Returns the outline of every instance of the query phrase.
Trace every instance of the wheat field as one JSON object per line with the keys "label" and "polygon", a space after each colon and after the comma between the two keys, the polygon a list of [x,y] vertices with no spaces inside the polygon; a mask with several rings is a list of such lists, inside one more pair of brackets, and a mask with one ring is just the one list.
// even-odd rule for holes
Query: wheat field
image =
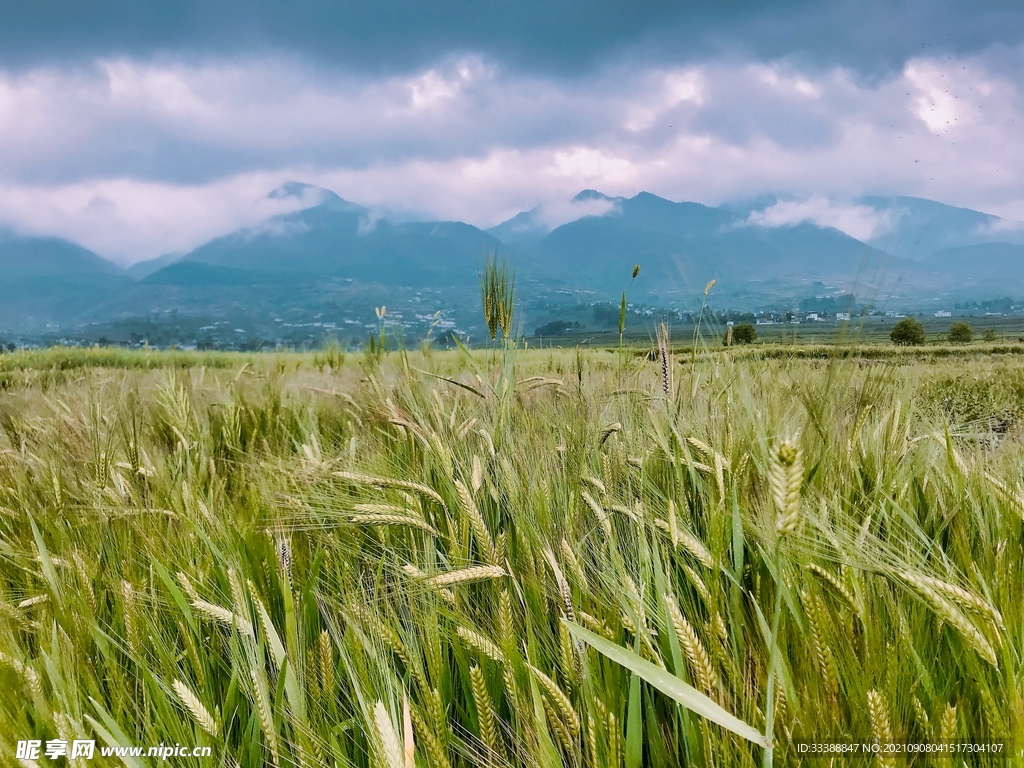
{"label": "wheat field", "polygon": [[[237,355],[67,350],[0,355],[0,746],[3,764],[15,764],[15,740],[95,738],[99,744],[209,744],[219,766],[723,766],[814,764],[796,749],[801,741],[988,740],[1024,732],[1024,497],[1020,418],[1024,411],[1024,360],[1009,350],[824,355],[669,349],[657,356],[624,351],[526,350],[507,345],[486,351]],[[1002,757],[912,758],[917,765],[1006,764]]]}

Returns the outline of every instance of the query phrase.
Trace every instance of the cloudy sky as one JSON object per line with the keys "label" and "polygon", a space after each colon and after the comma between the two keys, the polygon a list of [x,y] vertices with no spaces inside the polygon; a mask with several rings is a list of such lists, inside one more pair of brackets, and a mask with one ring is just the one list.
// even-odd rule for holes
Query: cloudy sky
{"label": "cloudy sky", "polygon": [[21,233],[63,235],[123,264],[190,248],[212,237],[295,207],[295,201],[266,199],[267,192],[289,179],[322,185],[353,201],[406,216],[457,219],[487,227],[543,202],[556,220],[573,215],[565,202],[584,187],[626,196],[645,190],[673,199],[715,204],[770,193],[787,197],[761,223],[815,220],[866,237],[878,223],[852,203],[863,194],[909,194],[1024,220],[1024,8],[1018,0],[999,2],[762,1],[454,0],[320,0],[139,3],[134,0],[0,0],[0,222]]}

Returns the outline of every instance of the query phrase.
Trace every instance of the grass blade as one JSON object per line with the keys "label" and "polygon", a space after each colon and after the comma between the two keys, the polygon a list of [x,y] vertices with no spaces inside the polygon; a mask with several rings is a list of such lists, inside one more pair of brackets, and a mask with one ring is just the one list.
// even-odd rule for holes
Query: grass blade
{"label": "grass blade", "polygon": [[567,627],[576,638],[586,643],[605,656],[633,672],[645,681],[689,710],[762,747],[768,746],[765,736],[748,724],[733,715],[709,698],[684,682],[634,653],[606,639],[575,624],[565,621]]}
{"label": "grass blade", "polygon": [[641,678],[639,674],[635,673],[631,674],[628,702],[625,759],[625,768],[641,768],[643,757],[642,706],[640,682]]}

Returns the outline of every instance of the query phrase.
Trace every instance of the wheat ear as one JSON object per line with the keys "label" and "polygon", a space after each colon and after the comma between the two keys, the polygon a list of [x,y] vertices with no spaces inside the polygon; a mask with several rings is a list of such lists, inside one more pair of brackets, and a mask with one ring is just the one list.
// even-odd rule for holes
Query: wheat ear
{"label": "wheat ear", "polygon": [[43,689],[41,677],[38,672],[18,659],[0,651],[0,662],[10,666],[15,672],[23,677],[33,695],[39,701],[43,700]]}
{"label": "wheat ear", "polygon": [[483,481],[483,473],[481,460],[478,455],[474,454],[471,465],[471,486],[474,493],[478,491],[482,487]]}
{"label": "wheat ear", "polygon": [[956,739],[958,734],[958,728],[957,707],[951,704],[947,704],[940,722],[940,738],[945,741],[951,741]]}
{"label": "wheat ear", "polygon": [[612,537],[612,526],[610,516],[598,502],[586,491],[582,491],[581,496],[594,513],[606,536]]}
{"label": "wheat ear", "polygon": [[432,765],[438,768],[451,768],[451,764],[444,746],[416,708],[412,708],[410,713],[412,721],[419,736]]}
{"label": "wheat ear", "polygon": [[973,645],[980,655],[994,667],[998,667],[998,660],[994,649],[987,639],[980,631],[955,605],[934,589],[932,585],[918,575],[908,571],[904,571],[900,574],[904,580],[931,603],[938,616],[952,626],[967,640]]}
{"label": "wheat ear", "polygon": [[425,579],[423,583],[435,587],[445,587],[460,584],[503,577],[507,574],[501,566],[489,565],[481,565],[447,572]]}
{"label": "wheat ear", "polygon": [[455,486],[472,528],[475,536],[482,551],[486,562],[493,565],[497,563],[494,541],[480,512],[470,492],[461,481],[455,480]]}
{"label": "wheat ear", "polygon": [[251,677],[253,684],[255,706],[260,724],[266,738],[273,762],[275,766],[279,765],[279,752],[277,735],[272,714],[269,692],[266,676],[263,668],[254,666],[251,670]]}
{"label": "wheat ear", "polygon": [[126,580],[122,580],[121,585],[123,604],[123,615],[128,644],[134,654],[139,652],[139,641],[137,621],[137,602],[134,589],[131,583]]}
{"label": "wheat ear", "polygon": [[671,398],[672,394],[671,356],[668,345],[669,341],[669,333],[664,323],[661,323],[658,330],[657,337],[661,367],[662,386],[664,394],[666,398]]}
{"label": "wheat ear", "polygon": [[202,730],[212,736],[218,736],[219,728],[216,720],[209,712],[195,693],[181,680],[175,680],[172,686],[177,696],[183,705],[190,713]]}
{"label": "wheat ear", "polygon": [[[881,746],[893,741],[893,737],[884,697],[876,690],[869,690],[868,695],[868,705],[874,741]],[[891,765],[890,761],[880,754],[879,759],[879,764],[885,766]]]}
{"label": "wheat ear", "polygon": [[387,768],[404,768],[405,764],[402,745],[392,723],[389,715],[382,701],[378,700],[374,707],[374,722],[382,751],[382,755]]}
{"label": "wheat ear", "polygon": [[667,595],[665,599],[670,619],[677,638],[685,653],[695,678],[706,693],[713,694],[719,686],[718,678],[709,657],[694,628],[681,613],[677,602],[673,596]]}
{"label": "wheat ear", "polygon": [[567,695],[553,680],[536,667],[528,664],[528,668],[532,671],[561,714],[563,719],[573,735],[578,734],[581,728],[581,722]]}
{"label": "wheat ear", "polygon": [[805,590],[800,592],[810,627],[813,646],[825,689],[834,701],[838,693],[838,681],[830,648],[822,634],[828,617],[827,609],[821,599],[817,595],[812,596]]}
{"label": "wheat ear", "polygon": [[485,677],[479,666],[473,665],[470,669],[471,690],[478,718],[479,734],[481,740],[487,748],[488,756],[488,763],[492,763],[492,757],[497,751],[497,733],[494,720],[490,697],[487,691]]}
{"label": "wheat ear", "polygon": [[978,596],[956,585],[931,577],[906,571],[901,574],[908,582],[912,579],[918,583],[930,587],[936,591],[944,594],[969,609],[986,616],[1000,629],[1006,629],[1001,613],[995,608]]}
{"label": "wheat ear", "polygon": [[438,532],[429,524],[420,518],[388,513],[364,513],[351,515],[350,522],[356,525],[400,525],[423,530],[435,536]]}
{"label": "wheat ear", "polygon": [[380,488],[388,487],[413,491],[430,498],[446,509],[446,505],[442,497],[432,488],[424,484],[397,479],[372,476],[344,471],[331,473],[340,479],[353,483],[373,486]]}
{"label": "wheat ear", "polygon": [[320,681],[321,689],[325,698],[330,698],[333,694],[335,683],[335,665],[333,659],[333,653],[330,636],[327,630],[322,630],[319,636],[318,642],[318,646]]}
{"label": "wheat ear", "polygon": [[507,658],[498,646],[490,640],[482,635],[466,627],[459,626],[456,631],[460,638],[474,649],[498,663],[504,665],[508,663]]}
{"label": "wheat ear", "polygon": [[780,537],[794,532],[800,520],[801,492],[803,477],[802,453],[798,447],[789,440],[784,440],[772,453],[770,459],[769,482],[777,510],[776,531]]}
{"label": "wheat ear", "polygon": [[815,563],[809,563],[806,568],[816,575],[842,597],[858,616],[860,615],[860,607],[859,603],[838,577]]}
{"label": "wheat ear", "polygon": [[248,621],[227,609],[202,600],[192,601],[192,606],[202,615],[212,620],[222,624],[230,628],[234,626],[240,633],[251,637],[255,636],[253,625]]}

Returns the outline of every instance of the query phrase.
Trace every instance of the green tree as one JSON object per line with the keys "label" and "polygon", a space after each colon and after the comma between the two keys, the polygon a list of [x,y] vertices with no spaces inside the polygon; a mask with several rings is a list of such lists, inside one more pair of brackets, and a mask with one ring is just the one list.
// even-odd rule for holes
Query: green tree
{"label": "green tree", "polygon": [[996,331],[992,328],[988,328],[983,332],[982,337],[985,342],[992,342],[996,341],[997,337]]}
{"label": "green tree", "polygon": [[974,337],[974,332],[970,325],[966,322],[955,322],[950,326],[948,336],[950,342],[957,343],[970,343]]}
{"label": "green tree", "polygon": [[922,345],[925,341],[925,332],[921,323],[914,318],[907,317],[901,320],[894,326],[890,334],[890,338],[896,345]]}
{"label": "green tree", "polygon": [[741,323],[731,327],[731,341],[735,344],[746,344],[753,343],[757,338],[757,334],[754,325],[750,323]]}

